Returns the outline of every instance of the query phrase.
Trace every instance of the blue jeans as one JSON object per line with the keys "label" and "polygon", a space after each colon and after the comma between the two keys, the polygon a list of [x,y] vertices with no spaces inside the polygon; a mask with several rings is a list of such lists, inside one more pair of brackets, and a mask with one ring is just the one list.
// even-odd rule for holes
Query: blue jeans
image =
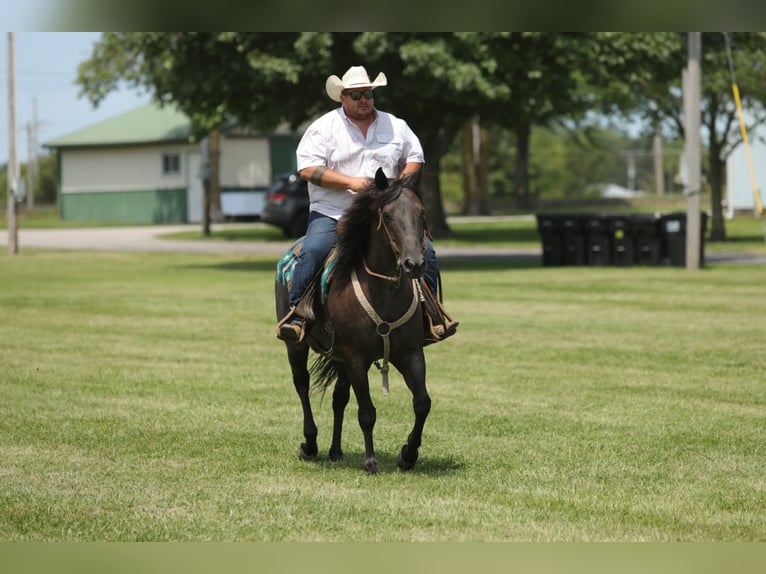
{"label": "blue jeans", "polygon": [[[337,240],[337,220],[313,211],[309,215],[308,229],[304,238],[302,248],[295,265],[289,297],[289,304],[292,308],[299,303],[309,285],[319,270]],[[434,248],[430,239],[426,237],[427,245],[425,255],[426,263],[425,282],[436,297],[438,278],[438,265]]]}

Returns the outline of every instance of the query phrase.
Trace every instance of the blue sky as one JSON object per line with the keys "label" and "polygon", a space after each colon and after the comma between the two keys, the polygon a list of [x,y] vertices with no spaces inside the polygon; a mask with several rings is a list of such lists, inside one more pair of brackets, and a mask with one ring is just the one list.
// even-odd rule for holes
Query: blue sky
{"label": "blue sky", "polygon": [[[79,63],[89,57],[94,43],[100,38],[101,32],[15,32],[15,97],[16,101],[17,157],[20,162],[26,162],[28,154],[27,125],[33,123],[33,109],[35,100],[39,125],[37,140],[41,144],[95,123],[148,103],[151,97],[134,90],[125,89],[112,93],[95,109],[86,98],[78,98],[79,87],[74,84]],[[9,137],[7,33],[3,32],[0,41],[0,165],[7,163]]]}

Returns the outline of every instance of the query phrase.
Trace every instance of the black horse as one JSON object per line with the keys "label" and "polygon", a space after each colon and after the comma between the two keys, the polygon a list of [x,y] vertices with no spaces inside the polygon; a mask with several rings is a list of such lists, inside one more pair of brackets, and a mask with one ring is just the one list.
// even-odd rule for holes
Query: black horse
{"label": "black horse", "polygon": [[[338,223],[337,257],[325,292],[316,285],[309,296],[311,300],[305,311],[314,315],[303,341],[286,343],[294,385],[302,403],[304,443],[300,444],[299,458],[312,460],[317,456],[317,428],[313,417],[310,399],[310,377],[314,378],[314,388],[325,390],[334,384],[332,403],[334,418],[332,442],[329,452],[330,461],[338,461],[342,458],[341,437],[345,408],[353,388],[358,404],[358,420],[364,436],[365,452],[364,467],[368,473],[375,474],[379,471],[373,444],[373,430],[376,420],[376,411],[370,395],[368,372],[374,362],[381,370],[384,392],[388,390],[388,362],[392,364],[402,375],[413,396],[414,426],[397,458],[399,468],[410,471],[417,462],[423,428],[432,403],[426,388],[426,366],[423,349],[424,343],[423,297],[421,282],[425,267],[425,229],[424,208],[415,188],[415,178],[407,177],[390,183],[379,169],[373,185],[356,196],[352,205]],[[276,289],[276,309],[278,318],[284,317],[289,309],[287,287],[278,274]],[[309,347],[319,354],[308,372]]]}

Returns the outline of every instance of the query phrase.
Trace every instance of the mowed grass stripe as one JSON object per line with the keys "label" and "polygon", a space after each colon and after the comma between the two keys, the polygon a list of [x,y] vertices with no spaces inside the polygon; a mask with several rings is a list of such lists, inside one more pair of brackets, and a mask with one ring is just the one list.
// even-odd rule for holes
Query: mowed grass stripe
{"label": "mowed grass stripe", "polygon": [[316,463],[300,462],[294,454],[302,438],[300,406],[291,384],[284,348],[274,337],[273,284],[275,260],[259,257],[173,254],[61,253],[27,251],[16,257],[0,256],[0,538],[13,541],[256,540],[436,541],[453,540],[764,540],[766,536],[766,461],[762,444],[766,429],[762,316],[759,305],[766,282],[766,267],[712,265],[696,273],[674,268],[546,268],[496,262],[444,262],[447,307],[462,322],[458,336],[427,349],[429,389],[433,400],[419,463],[411,474],[397,471],[395,457],[412,425],[411,397],[399,375],[392,376],[392,396],[383,398],[378,371],[371,369],[370,382],[378,416],[375,434],[382,474],[371,478],[362,472],[363,447],[353,398],[347,410],[343,463],[327,462],[332,417],[330,396],[313,396],[322,454]]}

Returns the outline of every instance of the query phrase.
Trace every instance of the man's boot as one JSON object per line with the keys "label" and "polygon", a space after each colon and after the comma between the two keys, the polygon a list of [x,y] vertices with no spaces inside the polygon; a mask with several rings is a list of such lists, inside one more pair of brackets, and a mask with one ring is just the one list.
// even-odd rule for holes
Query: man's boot
{"label": "man's boot", "polygon": [[305,333],[305,323],[304,319],[296,314],[296,307],[291,307],[290,309],[283,319],[278,322],[277,329],[277,337],[286,342],[299,342],[303,340]]}
{"label": "man's boot", "polygon": [[425,343],[426,345],[441,341],[455,334],[459,322],[454,320],[444,309],[440,303],[433,295],[424,281],[421,285],[423,296],[423,303],[425,326]]}

